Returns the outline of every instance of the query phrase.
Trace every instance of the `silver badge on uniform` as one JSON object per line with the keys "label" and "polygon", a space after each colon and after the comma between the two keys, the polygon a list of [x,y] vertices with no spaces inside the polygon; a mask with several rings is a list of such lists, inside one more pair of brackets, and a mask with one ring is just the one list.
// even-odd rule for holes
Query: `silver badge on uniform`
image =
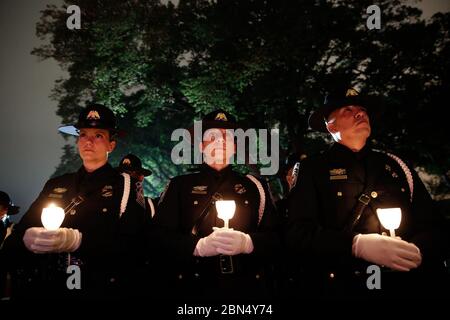
{"label": "silver badge on uniform", "polygon": [[245,187],[241,184],[236,184],[234,187],[235,192],[238,194],[242,194],[246,192],[246,191]]}
{"label": "silver badge on uniform", "polygon": [[113,187],[111,185],[107,185],[103,187],[102,192],[102,196],[105,197],[112,197],[113,193]]}

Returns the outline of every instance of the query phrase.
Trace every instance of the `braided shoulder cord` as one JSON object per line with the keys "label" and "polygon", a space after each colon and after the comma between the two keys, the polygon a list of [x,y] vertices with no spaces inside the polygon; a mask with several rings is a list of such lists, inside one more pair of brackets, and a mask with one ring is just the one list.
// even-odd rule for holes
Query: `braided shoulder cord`
{"label": "braided shoulder cord", "polygon": [[402,160],[397,156],[391,153],[376,149],[373,149],[373,151],[379,152],[385,154],[397,162],[402,169],[406,177],[408,185],[410,192],[410,202],[412,202],[413,197],[414,185],[413,178],[410,170],[403,160]]}
{"label": "braided shoulder cord", "polygon": [[256,186],[259,192],[260,197],[260,201],[258,213],[258,225],[260,224],[264,211],[266,198],[264,189],[260,181],[253,176],[249,174],[245,176],[250,179]]}
{"label": "braided shoulder cord", "polygon": [[151,213],[151,214],[152,219],[155,214],[155,208],[153,202],[151,198],[147,198],[147,203],[149,204]]}
{"label": "braided shoulder cord", "polygon": [[397,162],[404,172],[406,177],[407,181],[410,191],[410,202],[412,202],[413,196],[414,186],[412,174],[410,170],[403,160],[402,160],[397,156],[393,154],[386,152],[386,154]]}
{"label": "braided shoulder cord", "polygon": [[120,207],[120,212],[119,216],[120,218],[125,211],[127,206],[127,205],[130,193],[130,175],[125,173],[121,173],[121,174],[124,178],[124,189]]}

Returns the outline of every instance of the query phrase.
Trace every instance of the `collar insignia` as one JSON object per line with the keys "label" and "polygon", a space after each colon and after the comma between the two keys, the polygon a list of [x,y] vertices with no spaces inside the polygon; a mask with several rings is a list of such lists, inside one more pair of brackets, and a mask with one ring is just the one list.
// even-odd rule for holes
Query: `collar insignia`
{"label": "collar insignia", "polygon": [[246,192],[246,191],[245,187],[241,184],[236,184],[234,187],[235,192],[238,194],[242,194]]}

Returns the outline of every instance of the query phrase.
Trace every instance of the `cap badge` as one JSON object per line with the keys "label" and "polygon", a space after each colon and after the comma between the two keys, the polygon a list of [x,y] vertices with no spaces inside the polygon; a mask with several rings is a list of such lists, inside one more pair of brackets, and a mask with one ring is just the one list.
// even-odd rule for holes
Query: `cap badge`
{"label": "cap badge", "polygon": [[95,110],[91,110],[88,114],[86,118],[87,119],[92,120],[96,120],[100,119],[100,117],[99,113]]}
{"label": "cap badge", "polygon": [[228,121],[228,120],[225,114],[221,112],[219,114],[218,112],[215,118],[215,120],[222,121]]}
{"label": "cap badge", "polygon": [[354,96],[358,96],[358,94],[359,94],[357,90],[353,88],[349,88],[346,93],[346,97]]}
{"label": "cap badge", "polygon": [[127,158],[125,158],[122,162],[123,165],[131,165],[131,161]]}

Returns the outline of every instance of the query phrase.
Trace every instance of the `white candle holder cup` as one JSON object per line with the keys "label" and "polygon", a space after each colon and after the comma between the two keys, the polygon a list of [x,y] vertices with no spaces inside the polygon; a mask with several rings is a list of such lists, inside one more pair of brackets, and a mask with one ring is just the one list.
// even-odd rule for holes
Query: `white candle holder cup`
{"label": "white candle holder cup", "polygon": [[225,229],[229,229],[229,220],[233,218],[235,212],[236,206],[236,204],[234,200],[219,200],[215,203],[218,216],[218,217],[224,221],[224,227]]}
{"label": "white candle holder cup", "polygon": [[65,213],[63,209],[53,204],[50,204],[50,205],[42,210],[41,219],[43,225],[45,229],[50,230],[57,230],[61,225],[64,219],[65,215]]}
{"label": "white candle holder cup", "polygon": [[390,234],[391,237],[395,237],[395,229],[397,229],[400,225],[401,221],[402,213],[400,208],[387,208],[383,209],[380,208],[376,209],[377,215],[381,224],[382,224],[385,229],[389,230]]}

